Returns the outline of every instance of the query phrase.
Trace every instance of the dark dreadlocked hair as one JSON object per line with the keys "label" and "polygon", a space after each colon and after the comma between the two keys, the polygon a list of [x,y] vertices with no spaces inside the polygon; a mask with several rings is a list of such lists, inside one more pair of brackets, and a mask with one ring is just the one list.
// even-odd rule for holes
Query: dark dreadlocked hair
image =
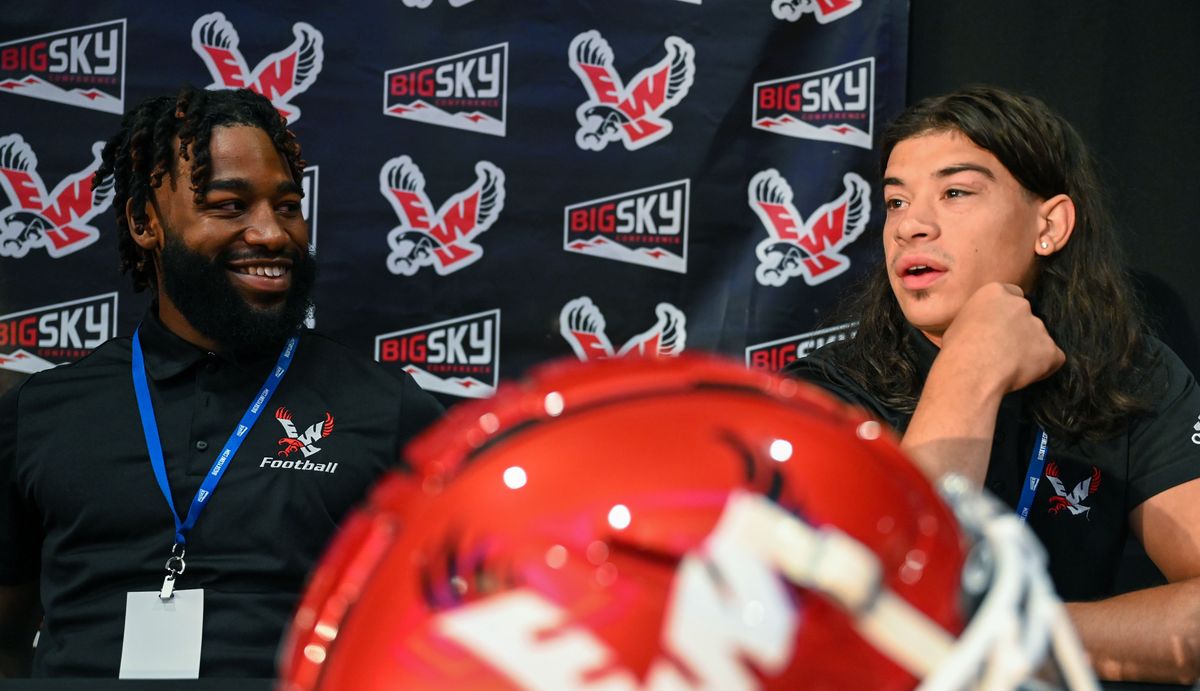
{"label": "dark dreadlocked hair", "polygon": [[[1078,133],[1039,99],[990,87],[978,86],[917,102],[888,126],[882,137],[881,172],[897,143],[929,133],[956,131],[995,156],[1025,189],[1043,200],[1065,193],[1076,206],[1076,222],[1071,242],[1054,254],[1039,258],[1034,303],[1052,338],[1067,355],[1066,364],[1048,379],[1031,386],[1033,418],[1049,432],[1071,439],[1105,439],[1122,430],[1133,416],[1148,409],[1147,394],[1139,388],[1148,367],[1144,325],[1121,263],[1121,254],[1112,221],[1105,208],[1093,160]],[[889,408],[912,413],[923,385],[909,328],[890,287],[885,267],[881,261],[840,309],[838,317],[860,320],[857,335],[838,353],[837,366]]]}
{"label": "dark dreadlocked hair", "polygon": [[131,275],[135,291],[156,287],[155,271],[147,253],[132,240],[129,224],[131,216],[135,230],[147,222],[146,205],[153,200],[153,190],[161,186],[164,175],[169,175],[174,185],[178,161],[191,159],[192,163],[189,185],[197,204],[201,202],[211,174],[209,145],[213,127],[240,125],[257,127],[267,134],[288,165],[294,180],[300,181],[305,164],[301,157],[299,144],[281,116],[265,97],[245,89],[211,91],[185,86],[174,96],[151,97],[143,101],[123,117],[121,128],[105,145],[100,166],[95,175],[94,185],[98,186],[111,177],[115,179],[114,209],[119,233],[120,271]]}

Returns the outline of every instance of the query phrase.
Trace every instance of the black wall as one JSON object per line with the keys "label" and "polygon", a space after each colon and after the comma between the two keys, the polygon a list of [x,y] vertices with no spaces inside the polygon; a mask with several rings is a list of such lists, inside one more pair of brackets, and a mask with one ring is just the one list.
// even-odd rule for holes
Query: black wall
{"label": "black wall", "polygon": [[1042,98],[1073,123],[1097,156],[1132,274],[1141,286],[1148,315],[1162,337],[1183,357],[1194,373],[1200,370],[1200,278],[1200,240],[1195,220],[1200,204],[1200,86],[1200,3],[1184,0],[1153,2],[1118,2],[1114,0],[1005,0],[913,0],[910,11],[909,102],[971,83],[988,83],[1020,90]]}

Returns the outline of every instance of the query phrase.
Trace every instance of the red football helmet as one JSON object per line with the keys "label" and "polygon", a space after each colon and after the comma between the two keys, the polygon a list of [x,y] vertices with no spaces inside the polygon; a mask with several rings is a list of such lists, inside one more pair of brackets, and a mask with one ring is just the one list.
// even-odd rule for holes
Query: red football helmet
{"label": "red football helmet", "polygon": [[903,455],[879,424],[806,385],[708,357],[550,365],[522,384],[508,385],[490,400],[461,405],[408,449],[414,475],[388,477],[344,528],[315,573],[283,650],[281,688],[289,691],[413,689],[657,690],[1014,688],[1035,672],[1054,647],[1065,677],[1081,688],[1095,688],[1073,633],[1044,571],[1043,551],[1014,514],[950,482],[947,503]]}

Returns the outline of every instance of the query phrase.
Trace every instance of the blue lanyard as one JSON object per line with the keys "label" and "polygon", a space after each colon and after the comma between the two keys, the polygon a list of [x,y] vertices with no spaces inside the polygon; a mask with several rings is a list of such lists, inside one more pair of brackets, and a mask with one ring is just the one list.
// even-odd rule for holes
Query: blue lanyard
{"label": "blue lanyard", "polygon": [[139,337],[140,326],[134,333],[132,344],[132,371],[135,392],[145,438],[154,474],[160,489],[170,508],[175,522],[175,537],[177,545],[185,545],[187,535],[197,521],[198,517],[246,436],[257,420],[291,364],[298,340],[296,336],[291,337],[285,345],[274,368],[257,396],[252,402],[210,469],[192,502],[185,519],[181,522],[175,507],[168,482],[160,437],[148,386],[142,350]]}
{"label": "blue lanyard", "polygon": [[1018,502],[1017,513],[1022,522],[1026,521],[1031,508],[1044,467],[1048,446],[1048,436],[1044,429],[1039,426],[1039,438],[1031,453],[1026,479]]}

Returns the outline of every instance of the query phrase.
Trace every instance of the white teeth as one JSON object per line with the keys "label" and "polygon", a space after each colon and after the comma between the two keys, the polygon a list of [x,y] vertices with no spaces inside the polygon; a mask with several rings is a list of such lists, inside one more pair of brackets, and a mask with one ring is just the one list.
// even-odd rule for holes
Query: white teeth
{"label": "white teeth", "polygon": [[285,268],[278,266],[251,266],[242,268],[242,272],[251,275],[275,278],[283,276],[286,272]]}

